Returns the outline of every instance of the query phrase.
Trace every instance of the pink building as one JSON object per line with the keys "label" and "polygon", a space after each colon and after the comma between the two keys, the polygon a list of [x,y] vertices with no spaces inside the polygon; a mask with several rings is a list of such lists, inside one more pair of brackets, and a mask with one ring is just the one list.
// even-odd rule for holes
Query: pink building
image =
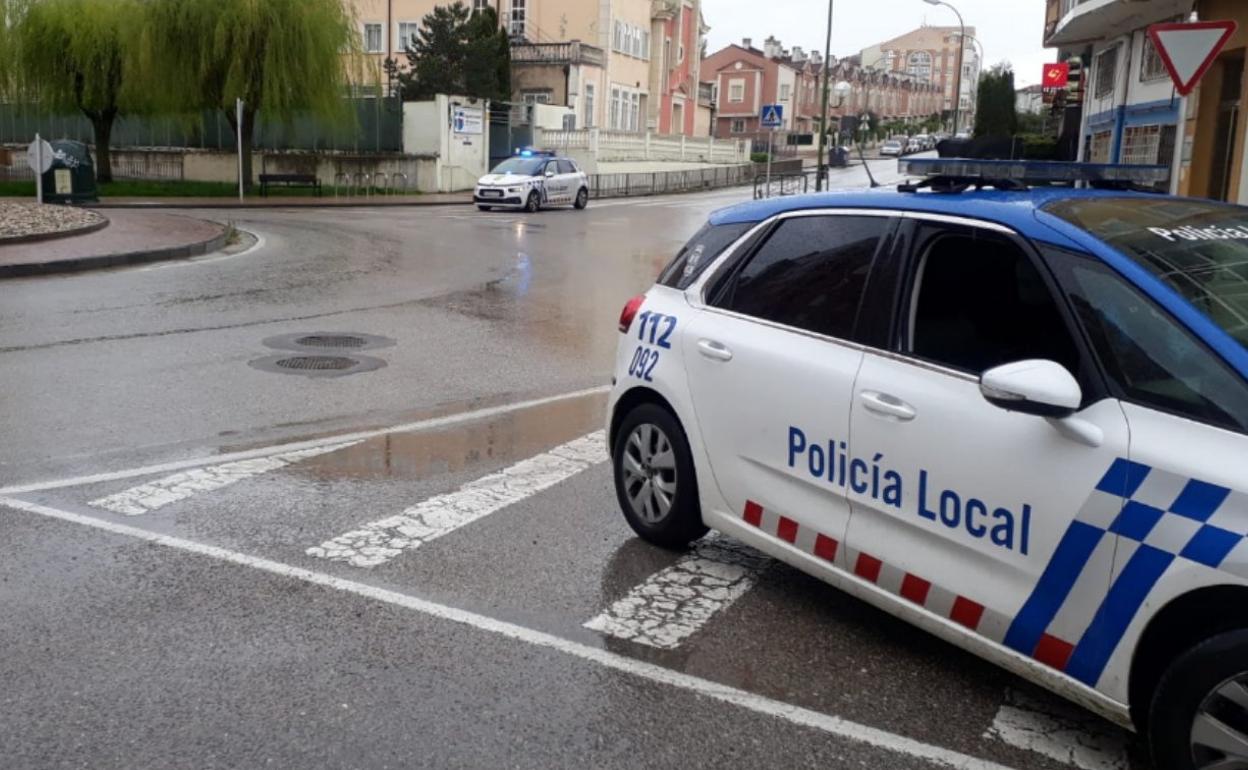
{"label": "pink building", "polygon": [[703,20],[700,0],[654,0],[652,12],[652,37],[661,42],[661,54],[652,57],[652,97],[650,103],[652,124],[660,134],[694,135],[697,124],[698,91],[705,34],[709,31]]}

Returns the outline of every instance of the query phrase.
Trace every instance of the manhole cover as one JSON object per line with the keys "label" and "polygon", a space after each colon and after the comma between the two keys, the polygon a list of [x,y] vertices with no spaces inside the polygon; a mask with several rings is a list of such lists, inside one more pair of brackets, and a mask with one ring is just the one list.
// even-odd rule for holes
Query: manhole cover
{"label": "manhole cover", "polygon": [[327,331],[311,330],[274,336],[262,340],[262,344],[270,348],[303,353],[315,354],[321,351],[336,351],[349,350],[354,352],[391,347],[397,343],[392,339],[370,334],[345,331]]}
{"label": "manhole cover", "polygon": [[337,335],[315,334],[298,337],[293,340],[294,344],[302,347],[321,348],[332,348],[352,349],[363,348],[369,344],[368,340],[363,337],[352,335]]}
{"label": "manhole cover", "polygon": [[380,369],[386,366],[386,362],[378,358],[362,355],[343,356],[327,355],[293,355],[285,352],[284,354],[272,355],[250,361],[249,365],[256,369],[272,373],[299,375],[311,377],[342,377]]}
{"label": "manhole cover", "polygon": [[302,356],[279,359],[273,365],[287,369],[306,371],[342,371],[353,368],[358,363],[356,359],[334,356]]}

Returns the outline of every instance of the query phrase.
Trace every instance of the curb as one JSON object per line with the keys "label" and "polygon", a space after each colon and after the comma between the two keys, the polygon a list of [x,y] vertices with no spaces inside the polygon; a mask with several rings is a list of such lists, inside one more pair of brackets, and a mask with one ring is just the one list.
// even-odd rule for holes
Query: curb
{"label": "curb", "polygon": [[0,279],[50,275],[145,263],[189,258],[217,251],[225,246],[232,232],[232,228],[224,228],[220,234],[206,241],[176,247],[73,258],[40,263],[29,263],[0,265]]}
{"label": "curb", "polygon": [[0,239],[0,247],[11,245],[19,245],[89,234],[96,232],[107,227],[110,223],[107,217],[103,217],[103,221],[68,231],[57,231],[9,237]]}
{"label": "curb", "polygon": [[228,210],[239,209],[260,210],[269,209],[278,210],[296,208],[321,209],[383,208],[457,206],[472,205],[472,199],[460,201],[407,201],[403,202],[362,200],[358,202],[320,204],[319,199],[308,199],[314,202],[282,203],[266,203],[255,201],[246,201],[241,204],[235,201],[189,203],[179,202],[172,198],[169,203],[149,201],[126,203],[115,203],[102,202],[90,205],[91,209],[147,209],[160,210],[169,209]]}

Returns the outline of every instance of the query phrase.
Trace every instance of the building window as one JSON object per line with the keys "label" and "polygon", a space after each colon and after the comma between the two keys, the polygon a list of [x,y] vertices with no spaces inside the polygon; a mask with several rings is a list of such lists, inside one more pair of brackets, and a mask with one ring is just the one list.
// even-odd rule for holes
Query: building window
{"label": "building window", "polygon": [[612,46],[612,50],[618,52],[622,51],[623,43],[623,30],[624,26],[622,22],[618,20],[616,20],[613,25]]}
{"label": "building window", "polygon": [[481,11],[492,7],[491,0],[474,0],[473,4],[473,8],[474,12]]}
{"label": "building window", "polygon": [[923,51],[918,51],[910,54],[908,63],[907,72],[911,75],[923,79],[930,79],[932,72],[932,58],[929,52]]}
{"label": "building window", "polygon": [[399,22],[397,26],[398,32],[398,40],[397,49],[402,52],[410,51],[413,39],[419,31],[421,26],[419,22]]}
{"label": "building window", "polygon": [[740,103],[744,102],[745,96],[745,82],[742,80],[735,80],[730,82],[729,87],[729,103]]}
{"label": "building window", "polygon": [[640,93],[633,93],[631,96],[631,105],[629,125],[629,131],[640,131]]}
{"label": "building window", "polygon": [[384,51],[383,46],[383,25],[380,23],[372,23],[370,22],[363,25],[364,49],[367,53],[381,53]]}
{"label": "building window", "polygon": [[526,105],[543,104],[550,104],[552,100],[550,91],[543,90],[537,91],[528,91],[522,92],[522,100]]}
{"label": "building window", "polygon": [[884,69],[887,71],[892,71],[895,67],[897,56],[897,52],[892,50],[884,51],[884,56],[883,60],[884,64]]}
{"label": "building window", "polygon": [[1177,127],[1172,125],[1146,125],[1127,127],[1124,132],[1120,163],[1124,164],[1169,165],[1173,159],[1177,131]]}
{"label": "building window", "polygon": [[733,119],[731,123],[731,133],[738,134],[745,133],[746,127],[746,121],[743,119]]}
{"label": "building window", "polygon": [[611,94],[608,125],[610,129],[617,130],[620,128],[620,114],[621,94],[620,89],[612,87]]}
{"label": "building window", "polygon": [[779,101],[789,101],[791,94],[791,86],[788,84],[782,84],[780,87]]}
{"label": "building window", "polygon": [[1115,83],[1118,48],[1114,47],[1099,54],[1096,58],[1096,81],[1094,94],[1096,98],[1101,98],[1113,93]]}
{"label": "building window", "polygon": [[1143,52],[1140,76],[1140,82],[1148,82],[1166,79],[1169,75],[1150,35],[1145,35],[1143,45]]}
{"label": "building window", "polygon": [[526,4],[527,0],[511,0],[510,26],[509,27],[510,35],[518,37],[525,37],[527,33],[526,12]]}
{"label": "building window", "polygon": [[594,84],[585,84],[584,105],[584,126],[591,129],[595,124],[594,112],[595,104],[595,89]]}
{"label": "building window", "polygon": [[1110,158],[1112,135],[1112,131],[1104,131],[1092,135],[1089,140],[1086,151],[1087,157],[1087,161],[1093,163],[1110,163]]}

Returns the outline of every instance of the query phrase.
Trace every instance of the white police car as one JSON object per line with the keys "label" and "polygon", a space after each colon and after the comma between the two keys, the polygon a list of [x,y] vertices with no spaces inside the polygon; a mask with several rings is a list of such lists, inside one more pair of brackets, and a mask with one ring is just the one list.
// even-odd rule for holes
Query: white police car
{"label": "white police car", "polygon": [[[1018,189],[1004,166],[926,161],[912,167],[992,178],[1006,191],[958,192],[975,179],[937,179],[943,193],[906,191],[819,195],[746,204],[714,214],[646,293],[625,306],[608,423],[618,500],[632,529],[650,542],[679,549],[714,527],[1129,727],[1146,732],[1159,770],[1248,767],[1248,284],[1248,209],[1204,201],[1108,190]],[[1058,177],[1072,173],[1064,164],[1047,168]],[[1114,176],[1104,168],[1074,172]]]}
{"label": "white police car", "polygon": [[525,150],[501,163],[488,174],[479,180],[474,190],[474,201],[480,210],[487,211],[497,208],[522,209],[534,213],[547,205],[571,205],[579,210],[587,207],[589,199],[589,178],[574,161],[549,152]]}

